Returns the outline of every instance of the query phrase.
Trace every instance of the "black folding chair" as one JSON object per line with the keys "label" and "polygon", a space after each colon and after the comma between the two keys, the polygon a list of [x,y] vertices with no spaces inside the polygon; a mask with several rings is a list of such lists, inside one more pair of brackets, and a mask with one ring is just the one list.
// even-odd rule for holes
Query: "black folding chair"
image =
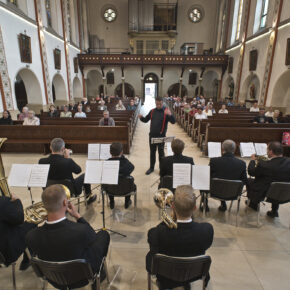
{"label": "black folding chair", "polygon": [[[265,200],[267,202],[273,202],[277,204],[284,204],[290,202],[290,182],[272,182],[269,189],[268,189]],[[257,217],[257,226],[259,226],[260,222],[260,205],[261,203],[258,204]],[[290,225],[289,223],[289,227],[290,229]]]}
{"label": "black folding chair", "polygon": [[[12,270],[12,277],[13,285],[13,289],[16,289],[16,278],[15,271],[16,261],[12,263],[11,262]],[[11,266],[6,264],[6,260],[2,253],[0,251],[0,265],[5,265],[3,266],[8,267]]]}
{"label": "black folding chair", "polygon": [[32,256],[31,262],[33,269],[37,276],[43,280],[43,285],[42,289],[45,290],[47,286],[47,282],[49,282],[59,286],[62,289],[71,289],[71,287],[76,287],[72,285],[77,285],[78,289],[79,288],[91,283],[91,290],[99,290],[101,281],[101,271],[103,267],[106,273],[108,282],[108,274],[106,262],[105,257],[104,257],[100,268],[98,273],[94,274],[89,263],[86,262],[86,260],[81,259],[59,262],[51,262],[42,260]]}
{"label": "black folding chair", "polygon": [[148,290],[152,290],[152,276],[159,275],[170,280],[180,283],[181,287],[185,283],[189,281],[202,280],[203,284],[202,289],[205,290],[206,288],[206,278],[209,272],[210,267],[211,263],[211,257],[204,255],[193,257],[173,257],[161,254],[155,254],[152,260],[151,269],[151,273],[148,273]]}
{"label": "black folding chair", "polygon": [[160,183],[158,187],[159,188],[166,188],[173,192],[174,193],[175,193],[175,189],[173,187],[173,176],[167,175],[164,176],[160,178]]}
{"label": "black folding chair", "polygon": [[[211,180],[210,189],[210,193],[204,192],[204,195],[203,200],[207,200],[209,196],[210,197],[221,201],[231,201],[230,208],[229,206],[229,211],[230,213],[233,203],[234,200],[237,200],[236,224],[237,227],[238,223],[238,217],[240,206],[240,201],[242,193],[243,187],[243,182],[240,180],[229,180],[216,178],[212,178]],[[203,209],[203,213],[205,217],[205,212],[206,208],[204,205]]]}

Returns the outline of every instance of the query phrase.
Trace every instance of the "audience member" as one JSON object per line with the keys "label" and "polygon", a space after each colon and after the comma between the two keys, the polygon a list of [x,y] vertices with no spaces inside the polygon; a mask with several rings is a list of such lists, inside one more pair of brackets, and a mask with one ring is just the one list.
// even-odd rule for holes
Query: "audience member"
{"label": "audience member", "polygon": [[96,98],[92,97],[90,101],[90,104],[96,104],[97,103]]}
{"label": "audience member", "polygon": [[188,103],[184,105],[183,110],[185,113],[189,113],[191,110],[191,108],[190,103],[189,105]]}
{"label": "audience member", "polygon": [[271,117],[269,123],[284,123],[284,121],[283,117],[280,116],[280,111],[278,110],[274,110],[274,114],[272,118]]}
{"label": "audience member", "polygon": [[259,110],[258,104],[256,101],[250,109],[250,112],[259,112],[260,108]]}
{"label": "audience member", "polygon": [[135,111],[136,107],[136,106],[133,99],[131,99],[129,105],[127,106],[127,110],[130,111]]}
{"label": "audience member", "polygon": [[266,117],[273,118],[274,116],[274,112],[272,107],[269,108],[269,109],[265,114]]}
{"label": "audience member", "polygon": [[[73,204],[68,201],[63,185],[53,185],[46,188],[43,192],[41,198],[48,215],[44,225],[32,230],[27,234],[26,239],[29,248],[35,256],[43,260],[57,262],[67,261],[77,259],[85,259],[91,266],[93,273],[98,273],[103,259],[107,255],[110,239],[108,232],[102,230],[97,233],[83,217],[78,213]],[[80,281],[72,285],[69,285],[69,289],[82,287],[86,285],[88,281]],[[77,222],[74,222],[66,218],[66,212],[70,217],[75,218]],[[59,285],[48,281],[55,287],[59,289]],[[104,280],[104,275],[101,276]]]}
{"label": "audience member", "polygon": [[211,111],[213,116],[213,114],[216,114],[216,112],[213,106],[214,105],[208,105],[209,111]]}
{"label": "audience member", "polygon": [[201,95],[200,98],[200,100],[199,100],[202,105],[204,106],[205,104],[205,99],[203,95]]}
{"label": "audience member", "polygon": [[40,159],[38,164],[49,164],[50,166],[48,177],[48,179],[53,180],[69,180],[73,183],[75,190],[76,194],[79,195],[82,193],[83,187],[85,190],[85,194],[88,199],[88,203],[93,203],[96,199],[96,195],[91,196],[91,188],[90,184],[84,184],[84,180],[85,174],[83,174],[76,178],[73,177],[73,174],[78,174],[82,172],[81,167],[77,164],[75,162],[70,156],[70,150],[66,149],[64,140],[60,138],[55,138],[50,142],[50,147],[51,153],[49,157]]}
{"label": "audience member", "polygon": [[99,126],[115,126],[115,122],[113,118],[109,117],[109,111],[105,110],[103,113],[103,118],[101,118],[99,122]]}
{"label": "audience member", "polygon": [[102,99],[101,98],[99,105],[97,109],[99,110],[106,111],[107,110],[107,106],[105,105],[105,101]]}
{"label": "audience member", "polygon": [[3,115],[1,119],[0,120],[0,125],[13,125],[13,120],[12,120],[10,112],[8,110],[4,110],[3,113]]}
{"label": "audience member", "polygon": [[226,106],[224,103],[221,108],[218,112],[220,114],[228,114],[228,109],[227,111]]}
{"label": "audience member", "polygon": [[207,116],[204,112],[203,114],[202,107],[198,106],[197,109],[197,111],[194,116],[195,119],[207,119]]}
{"label": "audience member", "polygon": [[[272,182],[290,182],[290,158],[283,157],[283,148],[281,143],[275,141],[268,144],[267,150],[267,154],[270,159],[266,161],[260,160],[256,163],[256,155],[251,155],[251,160],[248,166],[248,171],[249,175],[255,177],[255,179],[250,179],[249,182],[248,198],[249,198],[248,206],[255,210],[257,210],[259,202],[263,201],[270,186]],[[278,211],[279,205],[273,201],[272,204],[272,210],[267,212],[268,216],[273,218],[278,216]]]}
{"label": "audience member", "polygon": [[50,105],[49,112],[48,111],[48,116],[52,118],[54,117],[58,117],[59,116],[58,111],[57,111],[55,106],[54,105]]}
{"label": "audience member", "polygon": [[203,115],[204,114],[208,116],[212,116],[213,114],[212,110],[209,109],[209,105],[208,107],[207,105],[203,111]]}
{"label": "audience member", "polygon": [[86,105],[85,108],[85,113],[90,113],[91,112],[91,108],[90,105]]}
{"label": "audience member", "polygon": [[253,123],[267,123],[272,122],[272,119],[265,116],[265,110],[264,108],[260,108],[259,113],[259,115],[255,117],[254,116]]}
{"label": "audience member", "polygon": [[25,118],[29,116],[28,115],[29,108],[25,106],[22,108],[22,114],[21,112],[18,116],[18,120],[23,121],[24,121]]}
{"label": "audience member", "polygon": [[62,112],[61,111],[60,117],[63,118],[71,118],[72,116],[72,112],[69,111],[69,107],[66,105],[65,105]]}
{"label": "audience member", "polygon": [[31,110],[29,110],[28,113],[28,117],[24,118],[23,126],[24,125],[38,126],[40,125],[40,121],[38,117],[35,116],[35,112]]}
{"label": "audience member", "polygon": [[210,98],[207,104],[207,106],[212,105],[213,107],[214,102],[213,104],[213,100],[214,99]]}
{"label": "audience member", "polygon": [[81,102],[83,108],[84,108],[89,105],[90,105],[90,103],[86,97],[84,97]]}
{"label": "audience member", "polygon": [[123,104],[122,100],[119,100],[115,108],[117,110],[126,110],[125,106]]}
{"label": "audience member", "polygon": [[[148,231],[148,241],[150,250],[146,257],[146,269],[150,274],[153,256],[158,253],[176,257],[188,257],[204,255],[207,249],[212,245],[214,233],[212,225],[208,223],[197,223],[192,220],[193,213],[196,207],[196,197],[193,188],[189,185],[183,185],[176,188],[174,200],[172,206],[173,215],[176,217],[177,229],[171,229],[163,222]],[[171,289],[182,286],[186,289],[190,289],[190,284],[191,280],[184,283],[167,279],[167,278],[157,275],[157,282],[160,289]],[[206,278],[206,285],[210,278],[208,274]]]}
{"label": "audience member", "polygon": [[230,99],[228,99],[227,106],[229,107],[234,106],[234,102]]}
{"label": "audience member", "polygon": [[139,102],[140,98],[137,96],[135,96],[134,100],[134,104],[137,106]]}
{"label": "audience member", "polygon": [[82,105],[78,105],[77,107],[77,111],[74,116],[74,118],[86,118],[86,114],[87,113],[83,112],[83,108]]}

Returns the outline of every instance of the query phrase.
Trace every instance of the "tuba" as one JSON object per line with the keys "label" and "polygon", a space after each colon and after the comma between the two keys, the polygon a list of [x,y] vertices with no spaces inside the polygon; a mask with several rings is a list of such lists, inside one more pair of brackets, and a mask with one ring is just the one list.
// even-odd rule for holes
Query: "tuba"
{"label": "tuba", "polygon": [[[4,195],[5,196],[10,197],[11,195],[7,182],[5,175],[5,172],[1,155],[0,153],[0,194]],[[0,138],[0,150],[2,146],[7,139],[8,138]]]}
{"label": "tuba", "polygon": [[176,218],[169,216],[166,211],[166,206],[171,206],[172,203],[174,199],[174,195],[169,189],[165,188],[160,188],[155,194],[153,199],[157,207],[161,209],[161,218],[166,225],[170,228],[177,228]]}

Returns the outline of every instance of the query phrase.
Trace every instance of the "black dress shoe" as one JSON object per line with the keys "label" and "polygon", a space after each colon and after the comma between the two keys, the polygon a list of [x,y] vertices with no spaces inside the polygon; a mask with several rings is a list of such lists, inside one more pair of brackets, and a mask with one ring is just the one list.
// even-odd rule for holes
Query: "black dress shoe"
{"label": "black dress shoe", "polygon": [[221,204],[218,208],[219,211],[224,212],[227,210],[227,206],[225,202],[221,202]]}
{"label": "black dress shoe", "polygon": [[144,174],[149,175],[155,170],[153,168],[149,168],[146,172],[146,173]]}
{"label": "black dress shoe", "polygon": [[267,216],[272,218],[279,217],[278,211],[271,211],[273,210],[267,212]]}
{"label": "black dress shoe", "polygon": [[87,203],[88,205],[96,201],[96,195],[94,195],[90,197],[87,201]]}
{"label": "black dress shoe", "polygon": [[31,264],[29,260],[27,261],[25,261],[23,260],[20,265],[19,268],[20,271],[26,271],[24,270],[28,269]]}
{"label": "black dress shoe", "polygon": [[113,210],[115,206],[115,204],[114,200],[110,200],[110,209]]}

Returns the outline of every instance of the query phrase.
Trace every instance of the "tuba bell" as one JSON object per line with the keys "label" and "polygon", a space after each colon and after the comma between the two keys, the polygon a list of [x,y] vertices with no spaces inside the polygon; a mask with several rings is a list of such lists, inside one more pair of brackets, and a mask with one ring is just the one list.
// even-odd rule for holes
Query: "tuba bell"
{"label": "tuba bell", "polygon": [[161,209],[161,218],[166,225],[170,228],[177,228],[176,218],[174,217],[169,216],[166,211],[166,207],[171,205],[174,200],[174,195],[169,189],[165,188],[160,188],[155,194],[153,198],[155,203],[157,207]]}
{"label": "tuba bell", "polygon": [[[3,163],[2,158],[0,153],[0,194],[9,197],[11,197],[11,194],[8,186],[6,177],[5,176],[5,172]],[[0,138],[0,150],[2,146],[7,139],[8,138]]]}

